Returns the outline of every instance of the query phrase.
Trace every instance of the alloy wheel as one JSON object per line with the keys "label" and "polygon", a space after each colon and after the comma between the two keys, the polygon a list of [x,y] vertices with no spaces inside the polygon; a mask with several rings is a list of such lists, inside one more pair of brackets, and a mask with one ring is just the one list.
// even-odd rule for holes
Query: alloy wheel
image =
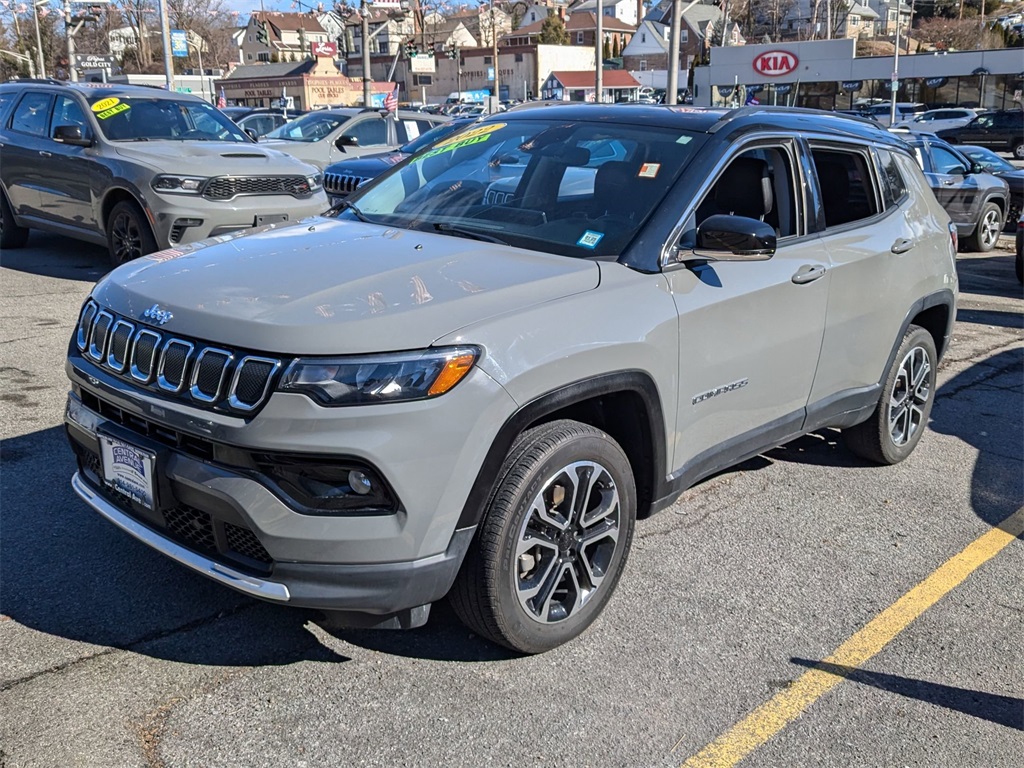
{"label": "alloy wheel", "polygon": [[994,246],[998,239],[1001,227],[999,212],[996,210],[988,210],[979,225],[981,232],[980,234],[982,242],[988,248]]}
{"label": "alloy wheel", "polygon": [[549,478],[534,498],[519,533],[513,565],[513,579],[520,604],[531,618],[542,623],[558,623],[571,617],[598,592],[613,561],[620,539],[620,506],[619,491],[609,471],[598,462],[584,461],[568,465]]}
{"label": "alloy wheel", "polygon": [[893,443],[898,446],[904,445],[923,427],[925,408],[931,396],[930,372],[931,366],[928,354],[920,347],[914,347],[907,354],[902,361],[891,392],[888,415],[890,435]]}
{"label": "alloy wheel", "polygon": [[119,263],[124,263],[142,256],[142,236],[138,224],[130,214],[121,213],[114,220],[112,230],[114,249]]}

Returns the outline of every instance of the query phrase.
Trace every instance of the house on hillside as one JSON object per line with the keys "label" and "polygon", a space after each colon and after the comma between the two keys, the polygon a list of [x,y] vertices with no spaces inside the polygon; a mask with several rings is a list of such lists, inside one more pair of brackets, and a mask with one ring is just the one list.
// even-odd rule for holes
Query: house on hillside
{"label": "house on hillside", "polygon": [[[643,0],[603,0],[603,16],[614,18],[635,28],[644,15],[644,5]],[[596,12],[598,0],[582,0],[571,6],[570,14],[589,11]]]}
{"label": "house on hillside", "polygon": [[[711,45],[721,45],[724,26],[726,41],[729,45],[744,45],[746,41],[735,22],[724,23],[722,9],[703,1],[684,11],[680,31],[680,69],[687,69],[697,60],[706,55]],[[626,47],[622,50],[623,68],[632,71],[667,70],[669,59],[669,31],[671,22],[672,4],[670,0],[666,0],[649,12]]]}
{"label": "house on hillside", "polygon": [[[796,4],[786,15],[782,30],[783,37],[800,40],[858,38],[869,38],[874,37],[881,18],[880,14],[868,6],[871,0],[865,0],[864,4],[854,2],[842,7],[837,3],[834,7],[827,3],[814,0],[797,0]],[[894,6],[893,13],[892,31],[894,34],[896,9]],[[830,8],[833,12],[830,21],[829,12]],[[883,1],[881,8],[887,8]],[[884,11],[888,19],[888,9]]]}
{"label": "house on hillside", "polygon": [[244,64],[277,61],[295,61],[303,59],[310,55],[310,46],[314,43],[329,42],[331,38],[321,25],[315,15],[306,13],[285,13],[273,11],[258,11],[251,14],[241,45],[241,57]]}

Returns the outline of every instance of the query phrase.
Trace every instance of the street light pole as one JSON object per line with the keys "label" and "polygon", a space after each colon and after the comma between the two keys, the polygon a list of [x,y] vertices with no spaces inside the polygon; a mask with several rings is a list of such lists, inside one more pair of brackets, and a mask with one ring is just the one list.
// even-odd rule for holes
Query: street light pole
{"label": "street light pole", "polygon": [[890,111],[890,127],[896,124],[896,107],[898,87],[898,72],[899,60],[900,38],[900,27],[899,4],[900,0],[896,0],[897,11],[894,52],[894,63],[890,86],[891,88]]}
{"label": "street light pole", "polygon": [[368,14],[369,12],[369,6],[366,0],[361,0],[360,7],[362,44],[363,94],[363,106],[367,107],[371,106],[372,98],[371,92],[372,90],[371,86],[372,80],[370,75],[369,24]]}
{"label": "street light pole", "polygon": [[492,55],[494,74],[494,98],[500,100],[500,81],[498,61],[498,41],[496,25],[495,0],[491,0],[491,6],[490,10],[491,20]]}
{"label": "street light pole", "polygon": [[602,103],[603,99],[603,0],[597,0],[596,15],[595,48],[596,61],[595,86],[595,103]]}
{"label": "street light pole", "polygon": [[63,0],[63,12],[66,24],[68,60],[69,68],[69,77],[72,82],[76,82],[78,79],[75,57],[75,49],[74,34],[76,30],[72,28],[72,16],[70,0]]}
{"label": "street light pole", "polygon": [[670,39],[669,64],[666,103],[673,105],[677,103],[679,60],[679,44],[682,15],[700,0],[692,0],[682,8],[682,0],[673,0],[673,11],[670,29]]}
{"label": "street light pole", "polygon": [[163,46],[163,54],[166,82],[166,90],[174,92],[174,73],[169,21],[167,4],[167,0],[159,0],[162,42]]}
{"label": "street light pole", "polygon": [[[33,0],[33,11],[35,26],[35,34],[37,46],[36,52],[37,54],[39,74],[40,78],[46,78],[46,72],[42,47],[38,13],[38,7],[40,0]],[[48,2],[48,0],[42,0],[43,3]]]}

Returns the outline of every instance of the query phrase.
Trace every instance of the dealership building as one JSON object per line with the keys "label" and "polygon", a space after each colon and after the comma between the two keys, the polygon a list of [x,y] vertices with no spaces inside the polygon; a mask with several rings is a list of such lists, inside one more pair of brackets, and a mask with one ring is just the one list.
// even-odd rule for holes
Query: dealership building
{"label": "dealership building", "polygon": [[[754,103],[827,109],[849,109],[870,99],[890,100],[894,56],[856,57],[854,39],[837,40],[749,45],[711,48],[710,65],[693,68],[694,103],[707,106]],[[930,52],[899,56],[897,101],[920,102],[930,106],[955,105],[1002,109],[1021,107],[1021,91],[1024,86],[1024,57],[1020,48],[952,52]]]}

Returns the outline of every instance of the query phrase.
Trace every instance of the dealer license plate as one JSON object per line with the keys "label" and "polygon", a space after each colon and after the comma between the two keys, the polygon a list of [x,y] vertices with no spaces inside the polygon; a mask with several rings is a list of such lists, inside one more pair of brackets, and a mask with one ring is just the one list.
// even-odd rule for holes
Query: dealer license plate
{"label": "dealer license plate", "polygon": [[149,509],[154,509],[154,480],[155,454],[106,435],[99,435],[104,481],[115,490]]}

